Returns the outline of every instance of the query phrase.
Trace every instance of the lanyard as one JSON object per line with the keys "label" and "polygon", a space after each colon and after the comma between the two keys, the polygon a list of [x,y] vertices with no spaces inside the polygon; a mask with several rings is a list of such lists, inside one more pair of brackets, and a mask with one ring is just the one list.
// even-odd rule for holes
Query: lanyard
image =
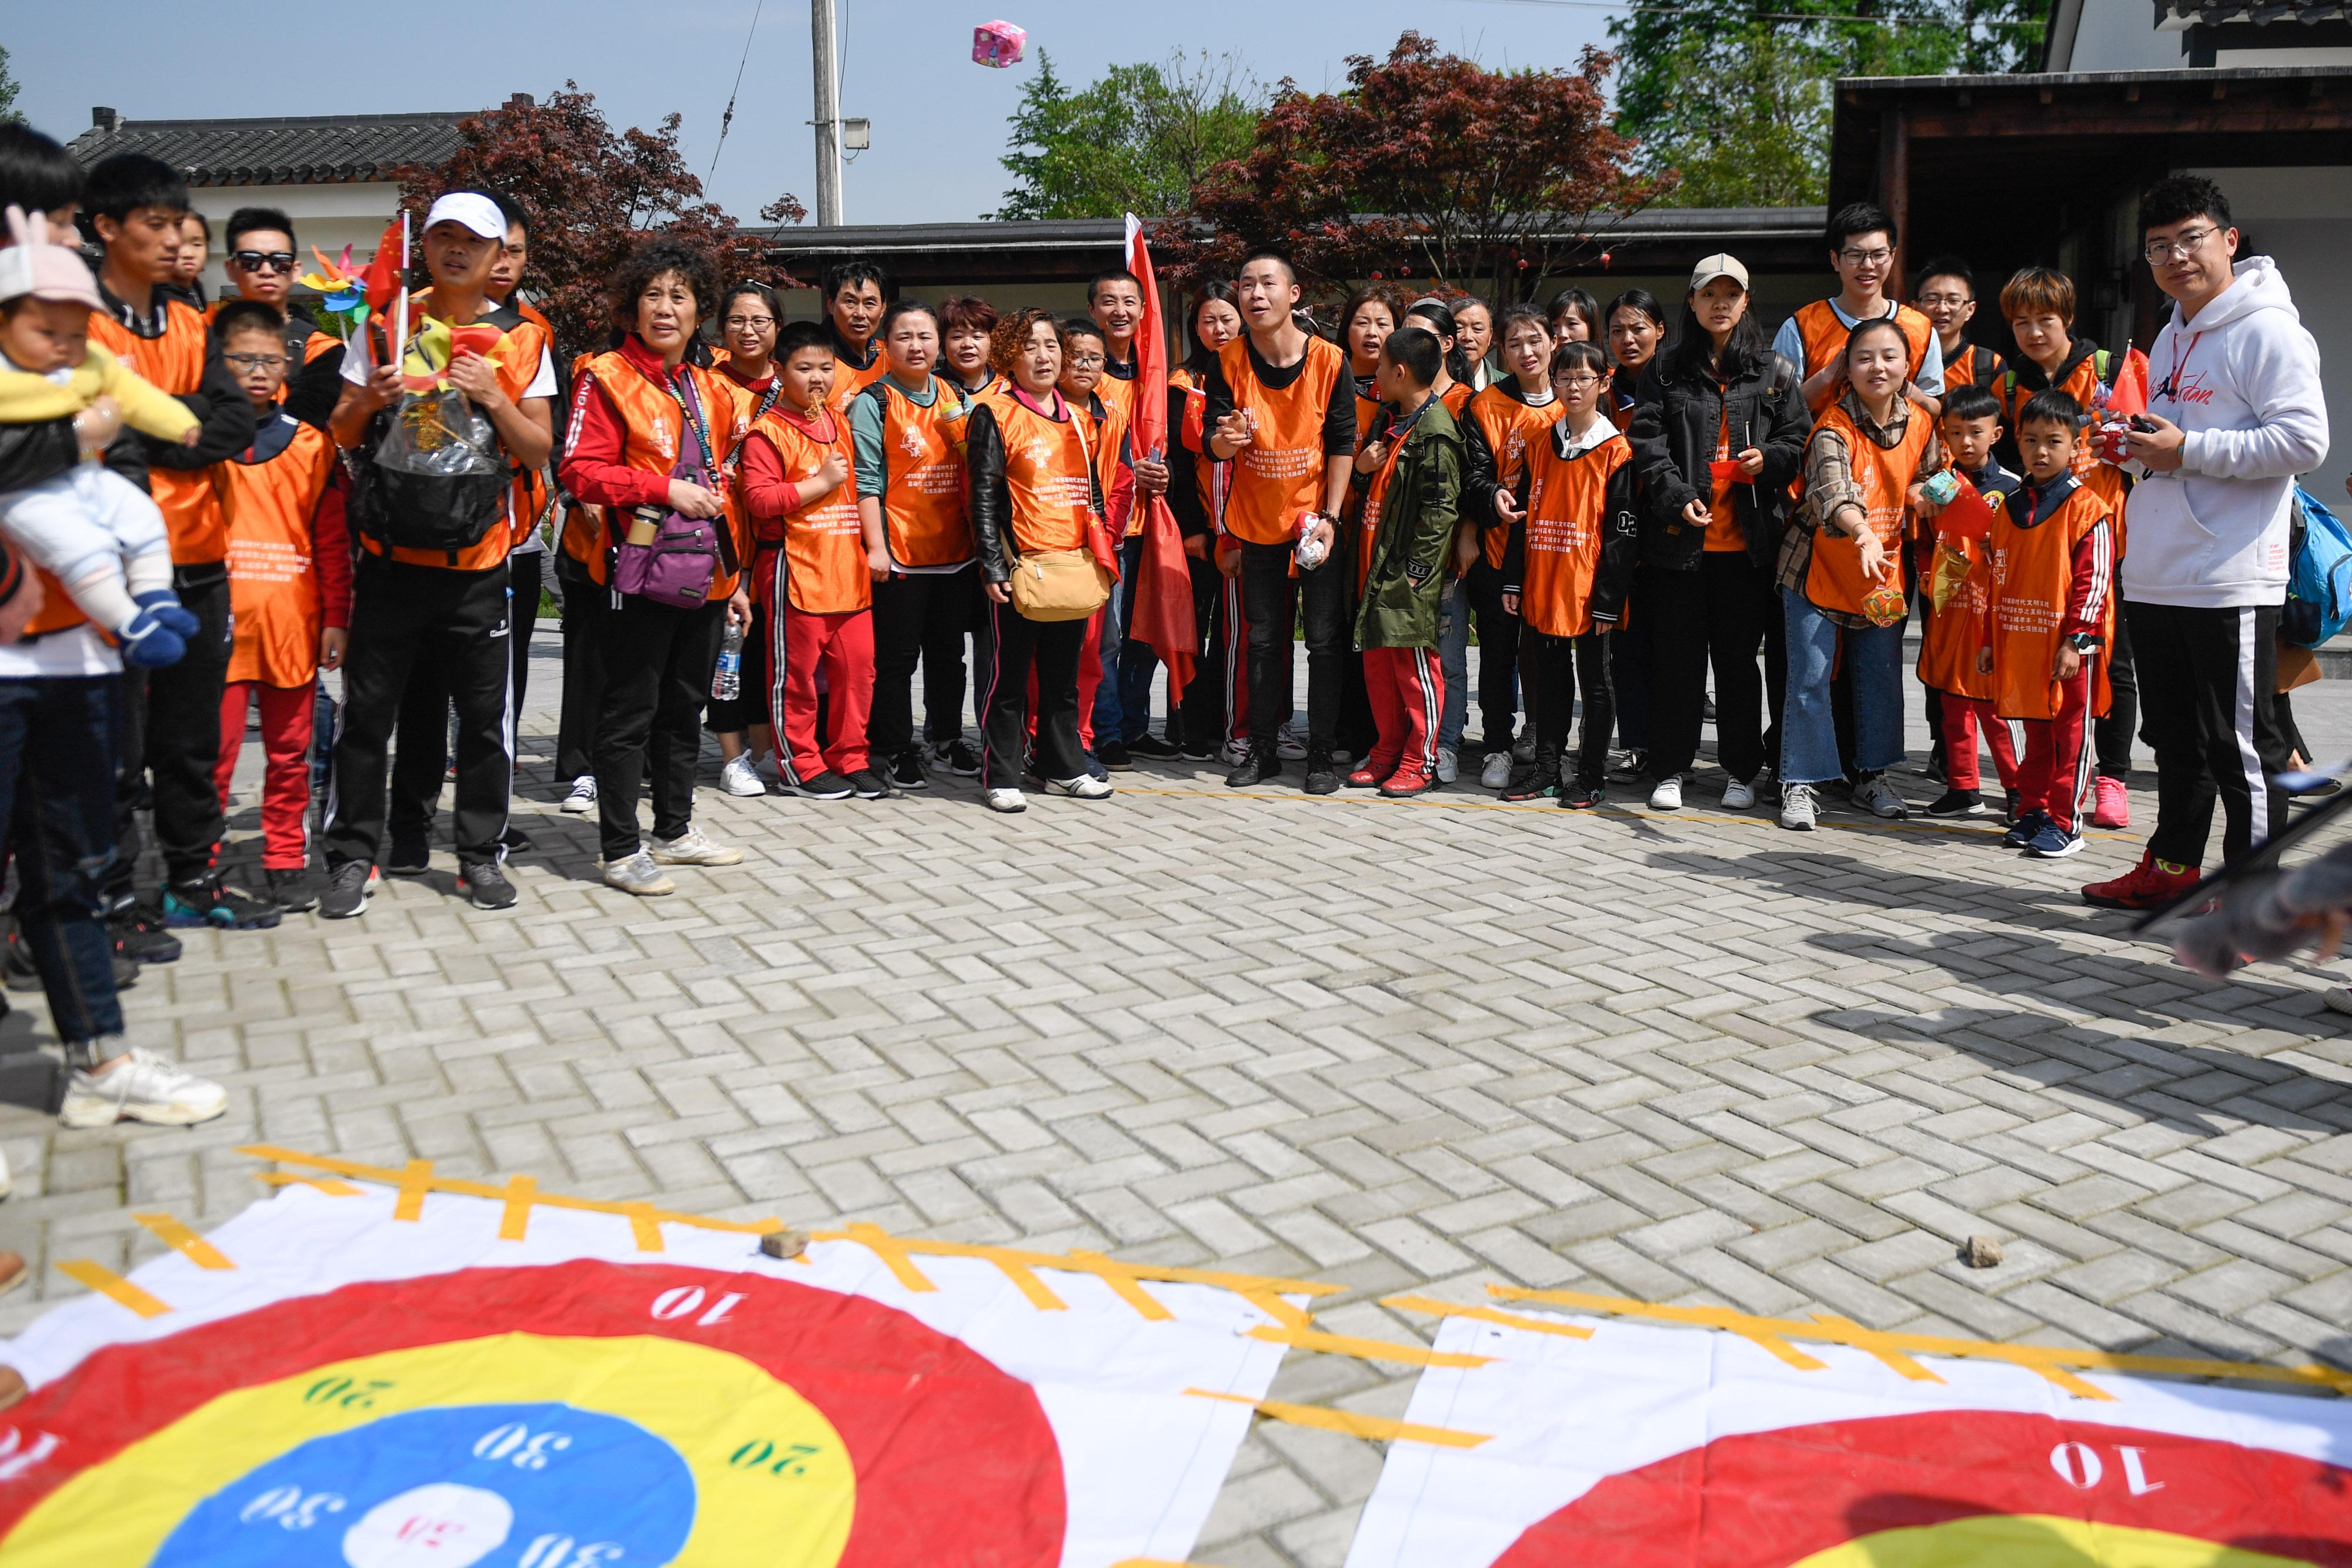
{"label": "lanyard", "polygon": [[[698,396],[690,402],[667,378],[656,379],[639,366],[640,372],[667,393],[679,409],[688,428],[696,438],[701,455],[701,466],[707,475],[717,468],[709,431],[700,413]],[[682,375],[686,372],[681,365],[678,374]]]}
{"label": "lanyard", "polygon": [[2180,345],[2179,334],[2176,330],[2174,362],[2167,377],[2157,390],[2157,395],[2169,402],[2178,402],[2179,398],[2179,380],[2201,337],[2201,330],[2190,335],[2185,350]]}

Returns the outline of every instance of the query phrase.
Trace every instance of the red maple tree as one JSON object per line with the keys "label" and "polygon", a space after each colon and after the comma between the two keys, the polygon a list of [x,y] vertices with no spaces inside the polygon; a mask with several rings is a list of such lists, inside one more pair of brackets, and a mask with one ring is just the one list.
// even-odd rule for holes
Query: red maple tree
{"label": "red maple tree", "polygon": [[1328,294],[1382,271],[1424,277],[1486,294],[1499,303],[1535,297],[1544,281],[1606,246],[1608,230],[1670,188],[1674,176],[1641,177],[1627,170],[1635,143],[1613,131],[1605,87],[1614,57],[1588,46],[1574,70],[1490,70],[1407,30],[1386,57],[1349,56],[1348,87],[1337,93],[1307,95],[1286,78],[1262,118],[1249,153],[1214,167],[1193,189],[1191,215],[1164,223],[1154,236],[1185,285],[1233,274],[1246,253],[1264,245],[1285,248],[1309,290]]}
{"label": "red maple tree", "polygon": [[[653,130],[614,131],[590,94],[569,81],[543,105],[520,99],[461,121],[459,149],[437,166],[410,165],[399,171],[404,207],[421,220],[436,194],[454,187],[488,189],[520,207],[533,237],[521,292],[549,316],[565,352],[603,348],[612,318],[606,289],[633,246],[649,233],[667,235],[709,251],[727,282],[748,277],[782,287],[797,281],[766,261],[767,244],[704,196],[702,183],[686,165],[677,144],[678,113],[666,116]],[[761,210],[769,223],[799,222],[806,211],[789,193]]]}

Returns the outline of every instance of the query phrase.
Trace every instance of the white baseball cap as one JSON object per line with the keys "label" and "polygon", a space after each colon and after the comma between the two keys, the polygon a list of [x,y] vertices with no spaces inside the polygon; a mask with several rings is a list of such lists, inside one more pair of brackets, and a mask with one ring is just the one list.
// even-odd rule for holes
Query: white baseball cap
{"label": "white baseball cap", "polygon": [[1749,289],[1749,275],[1743,264],[1728,253],[1717,253],[1700,260],[1695,267],[1689,286],[1689,292],[1696,293],[1718,277],[1728,277],[1738,285],[1744,291]]}
{"label": "white baseball cap", "polygon": [[503,241],[509,226],[503,210],[490,198],[476,192],[452,192],[437,198],[429,211],[424,226],[426,230],[442,222],[455,223],[485,239]]}

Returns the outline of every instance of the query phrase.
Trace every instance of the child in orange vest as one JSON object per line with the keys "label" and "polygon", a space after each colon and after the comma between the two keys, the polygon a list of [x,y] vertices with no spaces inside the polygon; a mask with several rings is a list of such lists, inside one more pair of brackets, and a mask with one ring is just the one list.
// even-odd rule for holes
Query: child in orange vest
{"label": "child in orange vest", "polygon": [[2025,723],[2026,748],[2020,777],[2021,815],[2002,841],[2042,859],[2078,853],[2083,842],[2075,813],[2092,760],[2084,744],[2087,718],[2106,707],[2107,693],[2101,656],[2108,637],[2116,533],[2112,506],[2072,472],[2086,413],[2067,392],[2046,389],[2026,402],[2019,418],[2018,441],[2027,476],[1995,517],[1989,540],[1991,573],[1986,645],[1978,653],[1979,671],[1990,675],[1995,713]]}
{"label": "child in orange vest", "polygon": [[278,402],[290,361],[284,352],[284,319],[273,306],[239,299],[223,306],[216,326],[221,349],[257,414],[256,438],[247,451],[211,470],[226,520],[234,640],[220,713],[221,748],[215,777],[225,813],[249,708],[257,701],[266,760],[262,796],[263,869],[269,898],[289,914],[313,908],[320,890],[310,873],[307,815],[317,675],[340,667],[345,650],[352,596],[352,559],[340,466],[331,436],[289,414]]}
{"label": "child in orange vest", "polygon": [[[871,569],[858,510],[849,419],[831,404],[836,371],[834,346],[821,326],[795,322],[782,330],[772,362],[783,385],[782,396],[755,425],[742,446],[741,485],[759,542],[756,592],[769,613],[771,699],[782,786],[791,793],[823,800],[885,798],[898,793],[870,765],[866,736],[874,683]],[[818,735],[818,672],[821,664],[826,683],[827,737]]]}
{"label": "child in orange vest", "polygon": [[[1925,810],[1930,818],[1981,817],[1990,810],[1980,795],[1979,731],[1993,752],[1999,779],[2009,800],[2005,821],[2018,818],[2019,765],[2010,725],[1994,713],[1990,675],[1979,672],[1977,654],[1989,642],[1990,573],[1989,543],[1940,531],[1934,539],[1922,573],[1931,584],[1943,581],[1941,562],[1967,563],[1966,572],[1946,600],[1931,602],[1916,668],[1922,683],[1939,696],[1948,789]],[[2003,434],[2000,406],[1993,393],[1979,385],[1965,383],[1948,387],[1939,418],[1939,432],[1956,469],[1997,513],[2019,485],[2018,477],[2000,465],[1992,452]],[[1940,513],[1932,501],[1922,501],[1923,515]]]}

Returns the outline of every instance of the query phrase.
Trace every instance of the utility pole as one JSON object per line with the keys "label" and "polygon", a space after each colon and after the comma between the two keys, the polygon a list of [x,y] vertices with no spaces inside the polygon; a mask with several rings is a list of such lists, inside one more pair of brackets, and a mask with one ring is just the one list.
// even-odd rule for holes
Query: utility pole
{"label": "utility pole", "polygon": [[838,73],[835,20],[835,0],[812,0],[813,47],[814,74],[815,184],[817,222],[821,225],[838,225],[843,222],[842,197],[843,167],[838,96]]}

